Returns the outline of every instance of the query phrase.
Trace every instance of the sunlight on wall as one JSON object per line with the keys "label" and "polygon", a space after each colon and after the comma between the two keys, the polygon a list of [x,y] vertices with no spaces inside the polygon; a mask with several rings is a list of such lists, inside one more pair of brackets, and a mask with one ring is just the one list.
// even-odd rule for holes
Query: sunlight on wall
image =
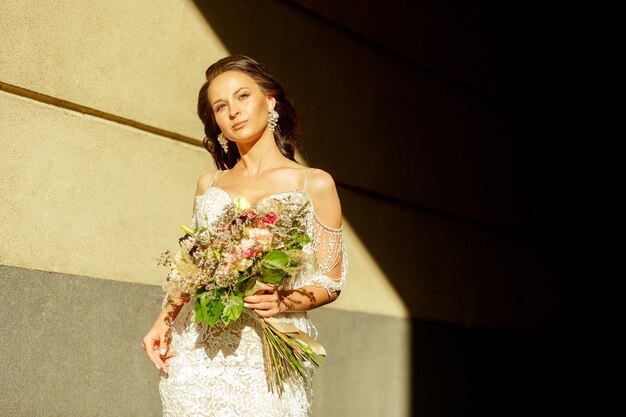
{"label": "sunlight on wall", "polygon": [[[179,224],[188,222],[196,177],[214,168],[211,159],[201,147],[194,147],[117,123],[57,107],[54,102],[44,103],[2,92],[0,96],[3,152],[0,156],[0,172],[4,178],[0,196],[3,201],[0,252],[1,264],[115,280],[158,285],[165,273],[154,268],[153,256],[168,247],[175,246]],[[29,13],[29,6],[13,1],[3,2],[1,21],[14,28],[0,38],[0,82],[68,101],[181,134],[199,138],[202,130],[195,114],[196,94],[207,65],[229,53],[196,7],[190,0],[183,8],[171,0],[162,0],[146,14],[145,8],[118,1],[107,5],[99,3],[97,13],[100,21],[116,21],[119,32],[111,34],[109,26],[91,26],[95,12],[86,10],[78,0],[62,3],[45,13]],[[350,265],[346,290],[332,308],[398,317],[406,317],[406,308],[374,260],[346,221],[345,233]],[[49,26],[55,22],[69,22],[57,36],[49,37]],[[153,30],[151,21],[160,21],[159,30]],[[146,62],[152,62],[159,70],[150,70]],[[146,234],[132,231],[152,230]]]}

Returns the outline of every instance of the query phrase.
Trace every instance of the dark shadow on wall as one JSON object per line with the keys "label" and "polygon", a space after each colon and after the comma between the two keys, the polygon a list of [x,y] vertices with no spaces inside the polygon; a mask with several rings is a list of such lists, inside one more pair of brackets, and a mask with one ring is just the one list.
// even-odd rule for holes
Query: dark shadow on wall
{"label": "dark shadow on wall", "polygon": [[413,412],[415,416],[462,415],[522,415],[543,404],[544,411],[563,400],[566,392],[577,392],[569,363],[577,353],[573,337],[582,327],[578,286],[571,278],[567,224],[572,219],[563,212],[570,191],[562,186],[555,155],[561,144],[546,138],[545,121],[548,115],[545,80],[550,76],[548,47],[541,28],[546,18],[524,5],[470,4],[463,2],[339,2],[335,1],[195,2],[231,54],[247,54],[266,64],[287,87],[300,112],[307,162],[332,173],[338,184],[345,216],[402,297],[413,318]]}

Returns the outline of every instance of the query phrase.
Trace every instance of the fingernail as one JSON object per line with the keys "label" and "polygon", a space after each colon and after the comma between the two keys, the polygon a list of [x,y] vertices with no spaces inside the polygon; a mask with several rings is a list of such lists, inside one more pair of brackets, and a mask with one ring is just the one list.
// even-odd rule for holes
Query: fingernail
{"label": "fingernail", "polygon": [[244,302],[243,306],[246,308],[249,308],[250,306],[250,304]]}
{"label": "fingernail", "polygon": [[162,348],[160,351],[160,355],[163,356],[166,354],[166,349]]}
{"label": "fingernail", "polygon": [[158,370],[159,369],[161,368],[159,366],[155,364],[155,366]]}

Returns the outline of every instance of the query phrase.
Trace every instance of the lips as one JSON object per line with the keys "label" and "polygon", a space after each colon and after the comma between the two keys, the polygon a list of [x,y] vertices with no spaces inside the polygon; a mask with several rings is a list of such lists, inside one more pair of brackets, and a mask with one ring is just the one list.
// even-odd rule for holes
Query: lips
{"label": "lips", "polygon": [[247,121],[241,121],[232,125],[232,129],[237,130],[243,127]]}

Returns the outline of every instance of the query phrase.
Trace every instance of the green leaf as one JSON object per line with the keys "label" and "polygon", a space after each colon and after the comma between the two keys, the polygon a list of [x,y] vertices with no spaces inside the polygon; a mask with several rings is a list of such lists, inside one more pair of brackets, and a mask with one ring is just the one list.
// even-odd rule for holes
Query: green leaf
{"label": "green leaf", "polygon": [[254,290],[256,279],[248,279],[243,285],[242,291],[244,296],[249,296],[254,294],[255,290]]}
{"label": "green leaf", "polygon": [[182,230],[188,235],[194,235],[198,229],[199,228],[191,229],[185,225],[181,225]]}
{"label": "green leaf", "polygon": [[[211,326],[215,325],[220,318],[223,310],[224,306],[221,300],[221,295],[219,291],[216,292],[212,291],[210,292],[206,292],[200,295],[198,299],[200,304],[200,308],[202,316],[202,320],[206,322]],[[214,294],[214,298],[210,297]]]}
{"label": "green leaf", "polygon": [[279,282],[284,278],[288,276],[288,274],[286,271],[282,270],[266,269],[262,268],[261,275],[261,281],[263,282],[275,284]]}
{"label": "green leaf", "polygon": [[260,264],[262,281],[268,283],[277,283],[290,274],[285,269],[290,260],[289,256],[283,251],[276,250],[270,252],[265,255]]}
{"label": "green leaf", "polygon": [[202,308],[198,299],[197,298],[194,305],[195,313],[195,322],[197,323],[204,320],[203,319]]}
{"label": "green leaf", "polygon": [[289,259],[288,255],[282,251],[275,250],[268,253],[263,257],[262,262],[262,267],[269,269],[282,269],[288,263]]}
{"label": "green leaf", "polygon": [[221,318],[224,324],[227,325],[237,320],[243,311],[244,310],[242,294],[233,294],[229,296],[225,306],[221,314]]}
{"label": "green leaf", "polygon": [[303,246],[311,241],[310,237],[306,233],[302,233],[297,236],[296,240],[299,244]]}

